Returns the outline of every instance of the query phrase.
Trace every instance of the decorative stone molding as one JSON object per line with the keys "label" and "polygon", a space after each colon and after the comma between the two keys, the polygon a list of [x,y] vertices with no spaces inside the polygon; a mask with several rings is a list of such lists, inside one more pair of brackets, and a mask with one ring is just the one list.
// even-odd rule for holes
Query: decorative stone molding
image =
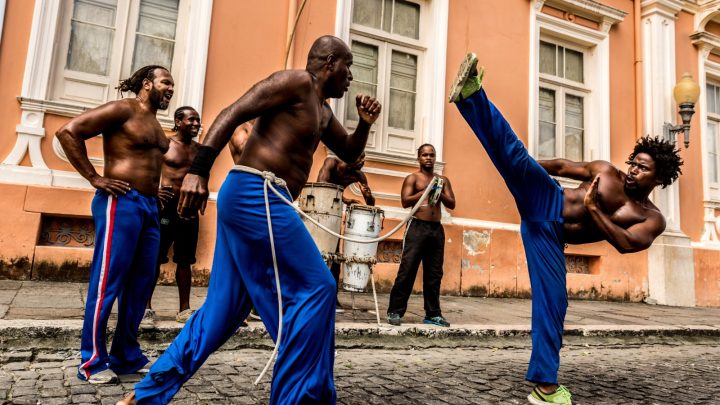
{"label": "decorative stone molding", "polygon": [[543,1],[538,1],[535,6],[538,11],[545,5],[562,10],[566,13],[566,19],[572,22],[575,15],[597,22],[600,31],[604,33],[608,33],[610,28],[615,24],[624,20],[628,13],[592,0],[545,0]]}
{"label": "decorative stone molding", "polygon": [[704,226],[703,233],[700,240],[702,243],[714,245],[714,247],[720,247],[720,215],[716,215],[716,210],[720,210],[720,202],[712,201],[704,201]]}
{"label": "decorative stone molding", "polygon": [[670,18],[675,19],[678,12],[682,10],[684,3],[680,0],[643,0],[641,3],[641,18],[651,14],[658,14]]}

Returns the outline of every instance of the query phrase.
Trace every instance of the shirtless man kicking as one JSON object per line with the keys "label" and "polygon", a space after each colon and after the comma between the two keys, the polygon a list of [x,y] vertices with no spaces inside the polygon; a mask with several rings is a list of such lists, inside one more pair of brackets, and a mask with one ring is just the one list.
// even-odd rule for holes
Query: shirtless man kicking
{"label": "shirtless man kicking", "polygon": [[[564,243],[581,244],[606,240],[621,253],[637,252],[648,248],[665,229],[665,219],[657,207],[648,198],[656,186],[666,187],[678,178],[682,161],[672,143],[656,138],[645,137],[638,140],[628,160],[629,170],[626,174],[606,161],[574,162],[563,159],[534,161],[500,112],[488,99],[482,87],[482,71],[478,76],[476,55],[469,53],[460,68],[449,98],[457,107],[480,141],[514,197],[521,219],[521,234],[526,254],[532,290],[532,351],[526,379],[537,384],[528,397],[531,404],[572,404],[570,390],[558,384],[557,376],[567,302]],[[560,176],[582,181],[576,189],[564,189],[550,176]]]}
{"label": "shirtless man kicking", "polygon": [[[152,291],[160,238],[157,198],[163,155],[168,149],[168,140],[156,117],[157,111],[167,109],[173,94],[174,79],[165,68],[160,66],[147,66],[138,70],[128,79],[121,82],[119,88],[121,92],[131,91],[138,96],[107,103],[84,113],[73,119],[60,129],[56,134],[71,164],[97,190],[92,205],[96,237],[81,340],[81,362],[77,377],[92,384],[118,383],[117,375],[134,373],[146,366],[148,361],[141,351],[137,338],[137,333],[146,303]],[[88,159],[85,140],[103,134],[104,172],[101,177]],[[105,333],[112,306],[118,298],[118,319],[109,356],[106,348]]]}
{"label": "shirtless man kicking", "polygon": [[[149,373],[121,403],[167,403],[210,355],[235,333],[254,303],[271,337],[277,341],[281,330],[277,360],[274,367],[270,398],[270,404],[336,403],[336,394],[333,380],[335,284],[315,243],[295,210],[272,191],[270,185],[291,201],[296,198],[307,180],[312,163],[313,154],[321,141],[345,161],[355,162],[364,150],[370,128],[380,113],[380,104],[372,97],[357,95],[356,104],[360,119],[355,132],[350,136],[333,114],[325,99],[342,97],[353,79],[350,69],[353,59],[350,49],[341,39],[324,35],[316,40],[309,51],[306,70],[280,70],[254,85],[247,93],[221,112],[211,127],[183,183],[178,210],[183,217],[191,217],[203,212],[208,198],[208,178],[214,159],[228,141],[237,126],[253,118],[257,119],[238,166],[229,173],[219,193],[217,203],[217,237],[211,277],[206,301],[188,321],[174,342],[152,366]],[[276,276],[281,289],[276,291]]]}
{"label": "shirtless man kicking", "polygon": [[[160,247],[153,291],[159,277],[161,264],[168,263],[169,259],[167,255],[171,246],[173,246],[173,261],[176,265],[175,278],[177,284],[179,296],[179,309],[176,315],[176,321],[184,324],[193,312],[190,308],[190,292],[192,280],[191,267],[196,261],[195,253],[197,248],[199,229],[199,217],[186,219],[180,218],[177,212],[177,206],[182,182],[197,152],[199,144],[192,139],[198,136],[201,126],[200,114],[193,108],[188,106],[176,108],[174,115],[176,133],[169,138],[169,150],[164,156],[163,161],[161,183],[161,190],[169,195],[169,200],[164,202],[160,215],[160,226],[161,230]],[[145,328],[154,326],[155,314],[151,304],[152,292],[140,326]]]}

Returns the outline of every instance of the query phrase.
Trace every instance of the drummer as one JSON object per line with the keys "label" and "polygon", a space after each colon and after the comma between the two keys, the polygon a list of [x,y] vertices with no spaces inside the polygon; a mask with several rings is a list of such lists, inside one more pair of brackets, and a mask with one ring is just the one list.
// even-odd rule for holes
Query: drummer
{"label": "drummer", "polygon": [[[366,204],[374,207],[375,199],[368,185],[368,181],[366,176],[361,170],[365,162],[365,156],[364,152],[355,163],[349,164],[333,156],[328,156],[325,160],[317,178],[317,182],[331,183],[346,188],[351,184],[357,182]],[[339,283],[340,265],[339,261],[333,261],[331,265],[331,271],[336,283],[336,287]],[[346,198],[343,194],[343,203],[347,205],[358,204],[360,200]],[[338,299],[336,297],[336,313],[342,313],[344,311]],[[339,252],[339,239],[336,249],[336,256]]]}
{"label": "drummer", "polygon": [[443,181],[431,191],[428,199],[420,207],[407,225],[403,241],[403,249],[398,273],[391,292],[387,315],[389,324],[399,326],[407,308],[407,304],[421,260],[423,264],[423,291],[425,315],[423,323],[446,327],[450,326],[449,322],[442,316],[439,299],[443,267],[445,237],[443,227],[440,222],[441,218],[441,203],[448,209],[454,209],[456,204],[450,181],[447,177],[434,174],[434,167],[436,159],[436,151],[432,144],[423,144],[418,149],[417,158],[419,165],[419,170],[407,176],[403,183],[401,193],[401,203],[404,208],[413,207],[424,193],[427,187],[439,184],[433,182],[434,177],[439,177]]}

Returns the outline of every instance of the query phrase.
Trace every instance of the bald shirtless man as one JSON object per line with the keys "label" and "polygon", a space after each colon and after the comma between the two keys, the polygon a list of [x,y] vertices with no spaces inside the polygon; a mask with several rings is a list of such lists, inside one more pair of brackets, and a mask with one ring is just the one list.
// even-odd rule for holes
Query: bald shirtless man
{"label": "bald shirtless man", "polygon": [[[442,315],[440,304],[440,287],[443,274],[445,234],[441,222],[441,203],[451,210],[456,206],[455,197],[449,179],[445,176],[439,176],[443,181],[442,190],[438,201],[431,205],[428,201],[421,206],[407,225],[403,240],[403,247],[400,265],[390,296],[387,314],[388,324],[399,326],[407,308],[407,304],[416,278],[420,263],[423,262],[423,293],[425,316],[423,323],[446,327],[451,325]],[[436,175],[434,169],[436,158],[435,148],[430,144],[423,144],[418,149],[417,158],[420,169],[406,177],[401,188],[401,201],[403,208],[414,207]]]}
{"label": "bald shirtless man", "polygon": [[[567,307],[566,274],[564,243],[581,244],[606,240],[621,253],[637,252],[648,248],[665,229],[665,218],[649,197],[656,186],[666,187],[678,178],[682,161],[672,143],[656,138],[644,137],[638,141],[628,160],[629,170],[626,174],[606,161],[574,162],[563,159],[534,161],[500,112],[488,99],[482,87],[482,70],[478,76],[476,55],[469,53],[461,66],[451,89],[450,99],[457,107],[478,138],[513,195],[521,217],[521,234],[526,254],[532,290],[532,351],[526,379],[537,384],[527,398],[531,404],[572,404],[570,391],[557,381],[565,315]],[[551,176],[568,177],[582,182],[576,189],[564,189]]]}
{"label": "bald shirtless man", "polygon": [[[147,66],[138,70],[128,79],[121,82],[119,88],[121,92],[130,91],[138,96],[107,103],[84,113],[73,119],[60,129],[56,134],[71,164],[97,190],[92,205],[96,236],[81,342],[81,363],[78,369],[78,378],[93,384],[117,383],[117,374],[133,374],[147,365],[148,359],[143,354],[137,340],[137,333],[146,303],[152,290],[160,237],[157,198],[163,155],[168,149],[168,140],[156,117],[158,109],[167,109],[173,93],[174,80],[167,70],[160,66]],[[104,174],[100,176],[88,159],[85,140],[103,134]],[[109,357],[106,349],[105,332],[111,308],[118,297],[118,319]]]}
{"label": "bald shirtless man", "polygon": [[[274,367],[270,398],[270,404],[335,404],[336,396],[333,378],[335,285],[318,249],[297,213],[268,187],[273,186],[288,200],[296,199],[307,180],[315,151],[321,141],[345,161],[356,161],[364,149],[370,128],[380,113],[380,104],[371,97],[359,95],[355,100],[360,120],[354,133],[349,135],[333,114],[325,99],[342,97],[353,79],[350,69],[353,59],[350,49],[341,39],[324,35],[316,40],[309,51],[306,69],[280,71],[257,83],[244,95],[220,113],[208,132],[181,190],[179,210],[183,216],[190,217],[203,212],[208,196],[208,178],[214,159],[228,141],[236,127],[242,123],[257,117],[252,136],[247,141],[238,167],[228,175],[219,193],[217,203],[217,238],[211,278],[205,303],[189,320],[174,342],[153,365],[149,373],[121,403],[168,403],[184,382],[194,374],[211,353],[232,336],[249,313],[252,299],[273,341],[279,338],[278,320],[283,319],[277,360]],[[276,273],[279,278],[280,291],[276,290]]]}
{"label": "bald shirtless man", "polygon": [[[169,200],[164,202],[160,215],[160,224],[161,232],[159,256],[153,289],[160,275],[160,265],[169,262],[168,254],[170,247],[173,246],[173,261],[176,265],[175,278],[179,295],[179,308],[175,320],[180,323],[185,323],[192,313],[189,300],[192,280],[191,267],[196,261],[195,253],[197,248],[199,229],[199,218],[195,217],[187,219],[180,218],[177,212],[177,204],[183,179],[197,153],[199,143],[193,140],[199,133],[201,126],[200,114],[193,108],[188,106],[183,106],[176,109],[174,114],[175,134],[169,137],[169,149],[163,158],[161,189],[169,194]],[[155,313],[152,309],[152,292],[141,323],[142,328],[154,326]]]}

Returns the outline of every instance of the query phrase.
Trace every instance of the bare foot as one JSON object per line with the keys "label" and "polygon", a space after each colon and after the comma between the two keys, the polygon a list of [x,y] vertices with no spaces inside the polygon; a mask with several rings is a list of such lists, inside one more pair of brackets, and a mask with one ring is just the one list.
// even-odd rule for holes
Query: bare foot
{"label": "bare foot", "polygon": [[122,400],[117,402],[116,405],[134,405],[136,404],[134,391],[128,393]]}

